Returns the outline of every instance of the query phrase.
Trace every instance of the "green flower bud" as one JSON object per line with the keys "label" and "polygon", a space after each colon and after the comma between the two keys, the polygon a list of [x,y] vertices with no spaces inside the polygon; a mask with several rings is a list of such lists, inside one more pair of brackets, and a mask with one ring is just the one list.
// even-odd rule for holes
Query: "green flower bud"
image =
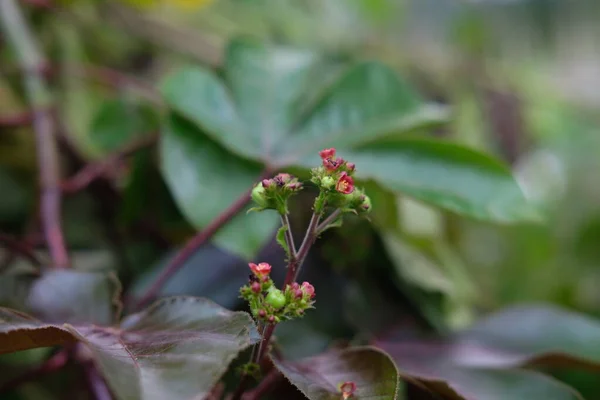
{"label": "green flower bud", "polygon": [[367,213],[371,211],[372,207],[370,198],[367,196],[366,195],[362,203],[362,204],[359,208],[359,212]]}
{"label": "green flower bud", "polygon": [[276,309],[279,309],[285,306],[286,302],[286,298],[282,291],[278,289],[273,288],[273,289],[269,291],[268,295],[266,297],[265,301]]}
{"label": "green flower bud", "polygon": [[268,201],[266,197],[265,189],[262,184],[263,183],[258,183],[253,189],[251,193],[251,197],[254,202],[259,206],[265,208],[268,206]]}
{"label": "green flower bud", "polygon": [[335,184],[336,183],[334,179],[330,176],[326,176],[321,179],[321,186],[325,189],[331,189]]}

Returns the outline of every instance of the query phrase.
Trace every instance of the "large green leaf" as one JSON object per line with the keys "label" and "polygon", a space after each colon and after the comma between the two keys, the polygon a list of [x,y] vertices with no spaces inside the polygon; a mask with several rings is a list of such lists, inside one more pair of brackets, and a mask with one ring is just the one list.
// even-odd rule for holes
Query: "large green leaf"
{"label": "large green leaf", "polygon": [[[403,193],[426,203],[460,214],[474,218],[504,223],[512,223],[520,221],[538,221],[539,216],[535,209],[528,203],[509,170],[499,162],[485,155],[459,145],[441,141],[411,138],[387,140],[363,146],[352,151],[343,152],[342,156],[353,161],[357,166],[357,177],[364,179],[372,179],[395,191]],[[307,159],[304,165],[313,165],[317,160],[313,157],[312,161]]]}
{"label": "large green leaf", "polygon": [[107,153],[113,152],[118,150],[132,141],[156,132],[159,126],[157,115],[148,106],[125,101],[122,99],[114,99],[102,103],[99,107],[91,122],[89,134],[89,138],[96,148],[102,152]]}
{"label": "large green leaf", "polygon": [[[191,124],[174,116],[166,121],[161,145],[162,165],[163,173],[177,203],[185,215],[198,229],[202,229],[230,206],[259,180],[261,173],[260,165],[236,157],[219,146]],[[251,258],[273,233],[278,222],[277,216],[273,213],[254,213],[246,214],[245,209],[215,235],[214,240],[221,248],[228,250],[247,258]]]}
{"label": "large green leaf", "polygon": [[161,300],[142,312],[127,317],[119,328],[90,325],[54,325],[43,323],[25,315],[6,309],[0,309],[0,354],[33,348],[59,345],[79,341],[86,344],[116,397],[123,400],[161,400],[166,398],[191,399],[204,398],[226,370],[238,353],[259,339],[255,326],[248,314],[241,312],[231,312],[205,299],[186,297],[174,297]]}
{"label": "large green leaf", "polygon": [[489,157],[456,145],[418,140],[403,140],[400,134],[445,122],[448,114],[443,107],[427,104],[389,68],[374,62],[361,63],[343,70],[333,82],[324,84],[321,75],[328,75],[332,69],[310,53],[271,48],[247,41],[234,41],[228,48],[224,70],[225,82],[221,82],[211,73],[198,69],[186,68],[168,77],[163,86],[163,93],[167,102],[175,112],[195,122],[223,147],[239,155],[279,169],[294,166],[314,167],[320,163],[316,152],[325,147],[336,147],[344,157],[357,165],[359,178],[370,178],[387,188],[459,214],[481,219],[507,223],[537,218],[508,169]]}
{"label": "large green leaf", "polygon": [[324,354],[295,362],[289,362],[274,360],[275,365],[286,377],[293,384],[299,389],[311,400],[336,400],[341,398],[340,385],[345,382],[353,382],[357,387],[352,399],[392,400],[397,398],[400,383],[397,369],[388,355],[374,348],[368,347],[358,347]]}

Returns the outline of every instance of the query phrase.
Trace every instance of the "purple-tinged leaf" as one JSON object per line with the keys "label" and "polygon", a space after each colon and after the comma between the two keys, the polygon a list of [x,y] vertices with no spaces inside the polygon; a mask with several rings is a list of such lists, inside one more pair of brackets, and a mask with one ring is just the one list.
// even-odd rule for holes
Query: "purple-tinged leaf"
{"label": "purple-tinged leaf", "polygon": [[0,309],[0,354],[33,348],[60,345],[76,341],[85,343],[116,397],[123,400],[202,399],[220,378],[238,353],[259,339],[254,323],[248,314],[241,312],[231,312],[206,299],[186,297],[173,297],[161,300],[142,312],[127,317],[119,327],[103,327],[92,325],[56,325],[46,324],[12,310]]}
{"label": "purple-tinged leaf", "polygon": [[362,400],[393,400],[397,398],[400,384],[397,370],[393,362],[387,354],[375,348],[369,347],[358,347],[338,351],[334,351],[299,361],[289,362],[278,360],[273,360],[276,366],[288,380],[307,396],[311,400],[323,400],[342,399],[340,385],[346,382],[352,382],[356,385],[356,389],[351,399]]}

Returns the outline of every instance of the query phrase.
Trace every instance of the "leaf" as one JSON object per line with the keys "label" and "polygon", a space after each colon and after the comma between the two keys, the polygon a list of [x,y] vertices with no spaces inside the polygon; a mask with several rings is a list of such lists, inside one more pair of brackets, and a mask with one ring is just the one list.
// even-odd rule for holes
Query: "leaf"
{"label": "leaf", "polygon": [[364,400],[368,399],[389,400],[396,399],[398,395],[399,381],[398,372],[394,364],[388,355],[374,348],[368,347],[358,347],[323,354],[296,362],[288,362],[274,359],[274,364],[286,377],[293,384],[299,389],[311,400],[326,400],[341,399],[340,384],[346,382],[353,382],[357,385],[353,398]]}
{"label": "leaf", "polygon": [[88,344],[111,388],[120,399],[161,400],[168,398],[185,399],[205,398],[239,352],[259,340],[258,334],[249,315],[242,312],[230,312],[205,299],[174,297],[157,302],[146,310],[128,317],[122,322],[120,334],[111,335],[91,329],[80,329],[84,343]]}
{"label": "leaf", "polygon": [[51,269],[46,271],[31,285],[27,300],[27,309],[43,321],[51,323],[60,323],[81,324],[86,323],[102,325],[109,325],[114,323],[118,320],[121,307],[119,297],[121,288],[117,278],[111,273]]}
{"label": "leaf", "polygon": [[[372,179],[391,190],[402,193],[431,205],[465,216],[502,223],[513,223],[521,221],[539,221],[539,214],[527,201],[509,170],[499,162],[483,154],[456,144],[439,141],[412,138],[386,140],[361,147],[354,151],[346,151],[341,154],[345,159],[350,159],[358,166],[356,176],[361,179]],[[316,157],[308,161],[304,165],[315,165]]]}
{"label": "leaf", "polygon": [[400,371],[401,376],[426,391],[438,395],[441,399],[456,400],[498,400],[513,399],[542,400],[582,400],[581,396],[573,389],[549,377],[537,372],[516,369],[512,370],[496,369],[481,369],[458,366],[446,359],[444,351],[433,344],[428,346],[420,346],[414,343],[409,343],[398,345],[387,343],[379,343],[378,346],[389,353],[394,360]]}
{"label": "leaf", "polygon": [[288,256],[289,258],[290,252],[286,239],[286,232],[288,231],[289,227],[288,225],[282,225],[278,230],[276,236],[276,240],[277,242],[283,249]]}
{"label": "leaf", "polygon": [[152,109],[147,106],[124,101],[122,98],[102,102],[92,120],[89,135],[90,140],[94,143],[95,147],[105,153],[115,152],[137,138],[150,134],[158,130],[158,120],[157,116]]}
{"label": "leaf", "polygon": [[165,79],[161,86],[161,92],[169,105],[179,113],[200,126],[211,138],[230,150],[240,154],[244,154],[257,148],[256,144],[243,132],[244,126],[239,118],[232,99],[225,86],[211,72],[194,67],[187,67],[179,70]]}
{"label": "leaf", "polygon": [[67,325],[61,326],[45,324],[26,316],[7,309],[0,309],[0,354],[39,347],[62,345],[78,340],[86,344],[116,397],[123,400],[161,400],[166,398],[191,399],[204,398],[221,376],[238,353],[259,339],[254,323],[247,313],[228,311],[205,299],[186,297],[175,297],[161,300],[142,312],[127,317],[122,323],[120,328],[108,328],[91,325],[79,326]]}
{"label": "leaf", "polygon": [[62,345],[75,342],[75,339],[68,330],[58,326],[46,324],[13,310],[4,308],[0,308],[0,354],[10,353],[18,351],[31,349],[35,348]]}
{"label": "leaf", "polygon": [[319,164],[317,151],[325,147],[336,147],[344,157],[357,164],[357,177],[366,180],[371,179],[387,189],[408,195],[423,202],[469,217],[503,223],[539,220],[539,215],[527,202],[509,170],[500,163],[487,156],[454,144],[416,139],[403,140],[402,134],[447,122],[448,113],[445,107],[425,103],[415,91],[389,68],[379,63],[367,62],[352,66],[342,72],[333,83],[314,87],[311,83],[324,81],[318,76],[327,74],[332,70],[313,54],[268,47],[251,41],[232,41],[228,49],[224,72],[225,82],[219,82],[214,75],[200,69],[186,69],[169,76],[162,87],[165,99],[175,112],[189,119],[208,132],[211,138],[233,153],[278,169],[294,166],[312,167]]}
{"label": "leaf", "polygon": [[231,42],[227,50],[225,65],[225,75],[246,130],[245,134],[252,139],[265,161],[273,161],[277,156],[280,145],[288,139],[289,133],[298,119],[299,101],[303,93],[310,84],[310,80],[318,59],[313,53],[285,48],[268,47],[257,42],[237,39]]}
{"label": "leaf", "polygon": [[299,159],[310,154],[316,154],[321,148],[332,147],[347,148],[393,134],[409,131],[425,124],[446,122],[447,114],[439,107],[432,106],[424,109],[420,97],[390,69],[380,63],[368,62],[351,67],[332,85],[326,91],[322,97],[307,114],[301,124],[286,143],[282,152],[286,156],[285,160],[292,158]]}
{"label": "leaf", "polygon": [[585,316],[546,306],[520,306],[501,311],[479,322],[471,328],[443,341],[378,342],[377,346],[388,352],[396,362],[403,375],[415,380],[439,394],[442,386],[452,387],[456,394],[449,399],[484,399],[525,398],[533,400],[540,399],[581,399],[574,391],[564,385],[536,372],[522,370],[521,368],[533,366],[584,368],[594,371],[600,370],[600,322]]}
{"label": "leaf", "polygon": [[444,271],[424,254],[401,239],[399,235],[393,232],[389,231],[380,233],[385,247],[395,267],[396,273],[404,280],[425,290],[452,295],[454,290],[454,286],[452,282]]}
{"label": "leaf", "polygon": [[[172,115],[166,122],[161,143],[162,171],[169,187],[178,205],[188,220],[199,229],[204,228],[242,196],[250,196],[248,192],[261,175],[261,167],[255,163],[238,158],[217,145],[191,124]],[[212,241],[222,248],[247,258],[252,257],[274,232],[278,219],[275,213],[254,213],[246,214],[244,209],[217,232]]]}
{"label": "leaf", "polygon": [[548,306],[520,306],[501,311],[481,321],[470,329],[460,334],[455,340],[457,346],[484,348],[496,356],[461,361],[474,366],[493,366],[554,365],[570,366],[600,370],[600,321],[579,314]]}

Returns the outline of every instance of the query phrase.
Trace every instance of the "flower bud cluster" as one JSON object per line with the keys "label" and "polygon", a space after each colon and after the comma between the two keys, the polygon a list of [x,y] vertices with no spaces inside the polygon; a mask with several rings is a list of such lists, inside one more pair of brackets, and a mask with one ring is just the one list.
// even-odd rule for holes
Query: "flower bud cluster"
{"label": "flower bud cluster", "polygon": [[275,209],[282,215],[288,213],[287,206],[287,202],[288,198],[302,189],[302,183],[298,179],[287,173],[281,173],[270,179],[265,179],[254,187],[251,193],[251,197],[257,206],[251,210],[260,211],[267,209]]}
{"label": "flower bud cluster", "polygon": [[252,272],[247,285],[243,286],[240,290],[240,296],[249,302],[251,312],[255,319],[261,321],[269,323],[275,323],[303,316],[306,310],[313,307],[315,292],[314,288],[310,283],[305,282],[300,285],[297,282],[286,286],[284,291],[277,289],[273,283],[269,276],[272,267],[267,263],[262,263],[258,264],[250,263],[249,266]]}
{"label": "flower bud cluster", "polygon": [[362,189],[355,187],[353,175],[356,169],[355,164],[336,156],[336,152],[335,148],[323,149],[319,154],[322,160],[322,166],[312,169],[312,176],[311,181],[319,187],[323,195],[318,201],[322,204],[317,203],[314,208],[320,208],[324,205],[335,208],[339,208],[344,212],[353,212],[357,214],[363,214],[371,211],[371,202]]}

